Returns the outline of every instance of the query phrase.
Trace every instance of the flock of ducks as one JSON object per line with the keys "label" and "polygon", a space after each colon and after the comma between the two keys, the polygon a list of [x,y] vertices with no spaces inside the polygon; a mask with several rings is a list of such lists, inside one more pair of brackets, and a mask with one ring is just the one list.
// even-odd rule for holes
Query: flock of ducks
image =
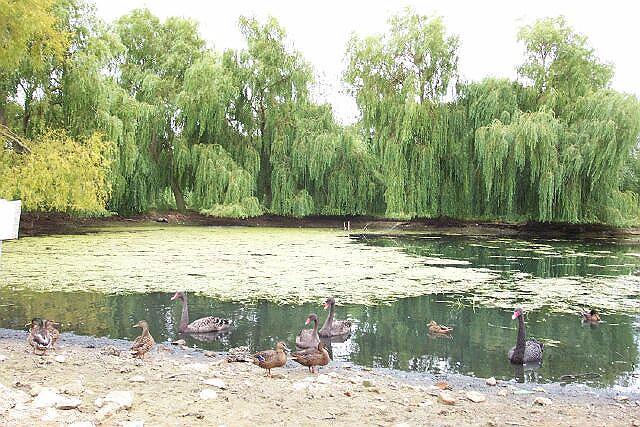
{"label": "flock of ducks", "polygon": [[[330,360],[329,354],[320,337],[326,338],[347,337],[351,332],[351,321],[334,319],[335,311],[335,300],[332,296],[325,300],[324,308],[329,310],[329,314],[322,328],[318,330],[318,315],[310,314],[306,320],[305,324],[314,323],[313,329],[302,329],[296,338],[297,351],[290,354],[293,360],[308,368],[310,372],[317,372],[317,367],[327,365]],[[182,333],[200,334],[225,331],[232,326],[231,320],[213,316],[204,317],[189,323],[188,304],[186,292],[180,291],[174,294],[170,301],[178,300],[182,302],[182,314],[178,329]],[[58,324],[50,320],[35,318],[25,326],[29,326],[27,341],[32,348],[34,353],[44,355],[48,349],[55,349],[55,344],[60,334]],[[267,375],[271,377],[271,369],[284,366],[287,360],[287,352],[291,352],[283,341],[277,343],[275,350],[264,350],[253,355],[248,359],[255,364],[267,370]],[[141,327],[142,333],[134,341],[130,349],[131,356],[142,359],[156,345],[155,341],[149,330],[149,325],[145,320],[141,320],[131,327]]]}
{"label": "flock of ducks", "polygon": [[[302,329],[295,339],[297,351],[290,354],[293,360],[308,368],[310,372],[317,372],[318,366],[325,366],[331,361],[324,342],[319,338],[347,338],[351,332],[352,322],[347,320],[335,320],[335,299],[329,296],[323,306],[329,313],[322,327],[318,330],[318,317],[315,313],[309,314],[304,325],[314,324],[312,329]],[[515,345],[508,353],[508,358],[512,364],[541,363],[544,347],[542,343],[534,339],[526,340],[524,313],[523,308],[517,308],[512,315],[512,320],[518,320],[518,331]],[[170,301],[180,300],[182,304],[182,314],[178,329],[182,333],[190,333],[197,334],[226,331],[232,324],[231,320],[213,316],[204,317],[189,323],[187,292],[177,291]],[[27,342],[33,349],[33,353],[44,355],[48,349],[55,349],[55,345],[60,335],[59,329],[60,325],[54,321],[40,318],[35,318],[25,326],[29,327]],[[285,342],[279,341],[275,348],[258,352],[247,359],[267,371],[267,375],[271,377],[271,369],[285,366],[287,359],[287,355],[290,351]],[[132,326],[142,328],[142,333],[133,342],[130,352],[133,356],[141,359],[157,344],[150,333],[148,324],[144,319]],[[427,326],[430,334],[437,336],[449,336],[454,328],[439,324],[432,320]],[[587,312],[581,312],[583,321],[592,325],[598,324],[602,318],[594,308]]]}

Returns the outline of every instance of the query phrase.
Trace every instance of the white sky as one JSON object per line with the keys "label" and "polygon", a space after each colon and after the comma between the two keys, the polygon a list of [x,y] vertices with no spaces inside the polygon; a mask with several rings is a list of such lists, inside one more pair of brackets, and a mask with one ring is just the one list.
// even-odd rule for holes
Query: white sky
{"label": "white sky", "polygon": [[538,0],[534,2],[513,0],[436,0],[426,1],[412,0],[394,1],[372,0],[328,0],[312,2],[285,0],[242,0],[226,1],[185,0],[96,0],[98,15],[108,22],[136,8],[146,7],[162,19],[172,15],[193,18],[200,23],[201,35],[217,50],[243,47],[243,40],[236,25],[239,15],[251,15],[262,18],[272,14],[286,30],[288,40],[314,66],[325,101],[332,102],[337,118],[344,123],[353,122],[358,114],[355,102],[345,93],[341,80],[346,43],[353,31],[361,36],[385,32],[387,17],[402,10],[408,4],[421,14],[443,16],[448,32],[460,36],[459,70],[463,80],[479,80],[488,76],[515,78],[516,68],[523,60],[522,47],[516,42],[516,34],[520,27],[542,17],[564,15],[575,30],[586,35],[599,58],[615,65],[614,89],[640,95],[640,53],[636,45],[640,38],[640,3],[635,0],[610,0],[606,2],[581,0]]}

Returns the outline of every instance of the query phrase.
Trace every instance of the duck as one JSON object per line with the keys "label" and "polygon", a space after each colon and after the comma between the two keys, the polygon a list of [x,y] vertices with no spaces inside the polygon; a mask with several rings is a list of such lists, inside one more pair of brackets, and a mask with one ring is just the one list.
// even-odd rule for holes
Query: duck
{"label": "duck", "polygon": [[430,333],[437,334],[448,334],[452,332],[453,331],[453,327],[449,327],[444,325],[440,325],[433,320],[428,323],[428,329]]}
{"label": "duck", "polygon": [[42,353],[39,355],[46,355],[46,351],[52,346],[51,336],[45,325],[45,321],[40,318],[33,318],[31,322],[26,325],[30,327],[28,333],[27,340],[28,344],[33,348],[33,354]]}
{"label": "duck", "polygon": [[306,329],[302,329],[296,338],[296,347],[300,349],[311,348],[316,348],[320,340],[318,333],[318,318],[316,314],[312,312],[307,318],[305,322],[305,326],[313,322],[314,326],[312,330]]}
{"label": "duck", "polygon": [[329,314],[322,327],[318,332],[320,337],[325,337],[344,336],[351,333],[352,322],[345,320],[334,320],[335,308],[335,301],[334,297],[330,297],[325,300],[324,307],[325,310],[329,309]]}
{"label": "duck", "polygon": [[138,358],[143,359],[145,354],[149,352],[155,345],[155,341],[149,332],[149,328],[148,323],[144,320],[140,320],[140,321],[131,327],[138,327],[142,328],[142,334],[135,339],[131,348],[130,352],[133,356]]}
{"label": "duck", "polygon": [[517,308],[512,315],[512,320],[518,319],[518,330],[516,344],[508,353],[508,357],[511,363],[520,365],[530,363],[541,363],[543,354],[543,344],[535,339],[525,340],[526,334],[525,328],[524,313],[523,308]]}
{"label": "duck", "polygon": [[188,305],[186,292],[182,291],[178,291],[172,296],[171,301],[178,300],[182,301],[182,314],[179,326],[179,332],[184,333],[203,333],[224,331],[230,328],[232,324],[231,320],[212,316],[204,317],[189,323]]}
{"label": "duck", "polygon": [[253,355],[252,363],[262,368],[267,370],[267,375],[271,378],[271,369],[278,367],[282,367],[286,364],[287,358],[285,351],[289,351],[285,343],[280,340],[276,345],[275,350],[264,350]]}
{"label": "duck", "polygon": [[601,319],[599,314],[596,309],[591,309],[590,312],[582,312],[583,321],[585,322],[596,323],[600,322]]}
{"label": "duck", "polygon": [[51,348],[55,350],[55,345],[58,339],[59,339],[60,333],[58,328],[60,328],[60,324],[52,320],[46,320],[45,319],[44,324],[51,337]]}
{"label": "duck", "polygon": [[325,366],[329,363],[330,359],[328,351],[326,350],[324,342],[319,342],[317,348],[310,348],[299,351],[292,354],[292,359],[304,366],[307,366],[310,372],[317,372],[317,366]]}

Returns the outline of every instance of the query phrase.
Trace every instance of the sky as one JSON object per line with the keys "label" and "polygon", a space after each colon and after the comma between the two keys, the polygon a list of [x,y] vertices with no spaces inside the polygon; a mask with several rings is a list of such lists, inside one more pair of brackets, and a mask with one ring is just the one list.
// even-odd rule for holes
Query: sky
{"label": "sky", "polygon": [[523,47],[516,41],[519,28],[540,18],[564,15],[574,30],[587,36],[598,57],[615,66],[614,89],[640,96],[640,56],[636,44],[640,37],[640,26],[638,22],[640,3],[633,0],[610,0],[605,2],[582,0],[538,0],[534,2],[513,0],[443,0],[421,1],[344,0],[340,1],[242,0],[227,1],[183,0],[95,0],[99,16],[109,23],[136,8],[147,8],[162,19],[171,16],[179,16],[193,19],[199,22],[202,37],[215,49],[242,48],[244,43],[237,24],[239,15],[254,16],[261,19],[271,15],[286,29],[288,40],[314,67],[319,85],[320,100],[330,102],[339,121],[346,124],[356,121],[358,111],[355,101],[347,94],[341,79],[347,42],[353,33],[363,36],[384,33],[387,29],[387,18],[409,6],[421,14],[442,16],[448,32],[459,36],[459,73],[464,81],[476,81],[488,77],[516,78],[516,67],[523,61]]}

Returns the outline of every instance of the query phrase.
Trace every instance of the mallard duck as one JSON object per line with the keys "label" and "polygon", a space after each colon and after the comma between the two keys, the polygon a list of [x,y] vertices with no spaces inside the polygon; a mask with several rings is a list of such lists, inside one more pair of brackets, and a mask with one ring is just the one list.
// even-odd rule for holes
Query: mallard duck
{"label": "mallard duck", "polygon": [[317,371],[317,366],[325,366],[329,363],[330,359],[328,351],[327,351],[323,342],[320,342],[316,348],[310,348],[299,351],[292,354],[292,359],[304,366],[308,367],[310,372]]}
{"label": "mallard duck", "polygon": [[601,319],[596,309],[591,309],[590,312],[582,312],[583,321],[592,323],[596,323],[600,322]]}
{"label": "mallard duck", "polygon": [[289,351],[284,342],[281,341],[276,344],[276,350],[267,350],[256,353],[253,357],[252,363],[261,367],[262,368],[267,370],[267,374],[270,378],[272,373],[270,371],[272,368],[281,367],[286,364],[287,358],[285,351]]}
{"label": "mallard duck", "polygon": [[40,318],[33,318],[30,324],[26,325],[30,327],[27,339],[28,344],[33,348],[33,353],[37,354],[38,351],[42,352],[41,355],[45,355],[47,350],[52,346],[52,342],[50,334],[45,325],[45,322]]}
{"label": "mallard duck", "polygon": [[316,314],[312,313],[307,318],[305,322],[305,326],[314,321],[314,326],[312,330],[306,329],[302,329],[296,338],[296,347],[301,349],[308,348],[316,348],[320,340],[318,333],[318,318]]}
{"label": "mallard duck", "polygon": [[344,336],[351,333],[351,322],[346,320],[334,320],[335,306],[335,300],[332,296],[326,299],[324,306],[324,310],[329,309],[329,314],[322,327],[318,332],[320,337],[325,337]]}
{"label": "mallard duck", "polygon": [[60,324],[51,320],[46,320],[45,319],[44,324],[51,338],[51,348],[55,349],[55,345],[57,341],[59,338],[60,334],[59,330]]}
{"label": "mallard duck", "polygon": [[444,325],[440,325],[433,320],[428,323],[428,329],[430,333],[437,334],[448,334],[452,332],[453,328],[454,327],[449,327]]}
{"label": "mallard duck", "polygon": [[541,363],[543,351],[543,344],[536,340],[525,340],[526,334],[525,330],[524,313],[523,308],[517,308],[512,315],[512,320],[518,319],[519,323],[516,344],[508,353],[508,357],[511,363],[520,365],[530,363]]}
{"label": "mallard duck", "polygon": [[144,355],[148,352],[154,347],[155,343],[154,339],[149,332],[149,328],[148,323],[144,320],[142,320],[131,327],[138,327],[142,328],[142,334],[134,340],[133,344],[130,351],[133,357],[144,358]]}
{"label": "mallard duck", "polygon": [[230,328],[232,322],[228,319],[211,316],[198,319],[190,323],[189,322],[188,305],[186,292],[177,291],[171,299],[173,301],[179,299],[182,303],[182,314],[179,326],[179,331],[183,333],[202,333],[223,331]]}

